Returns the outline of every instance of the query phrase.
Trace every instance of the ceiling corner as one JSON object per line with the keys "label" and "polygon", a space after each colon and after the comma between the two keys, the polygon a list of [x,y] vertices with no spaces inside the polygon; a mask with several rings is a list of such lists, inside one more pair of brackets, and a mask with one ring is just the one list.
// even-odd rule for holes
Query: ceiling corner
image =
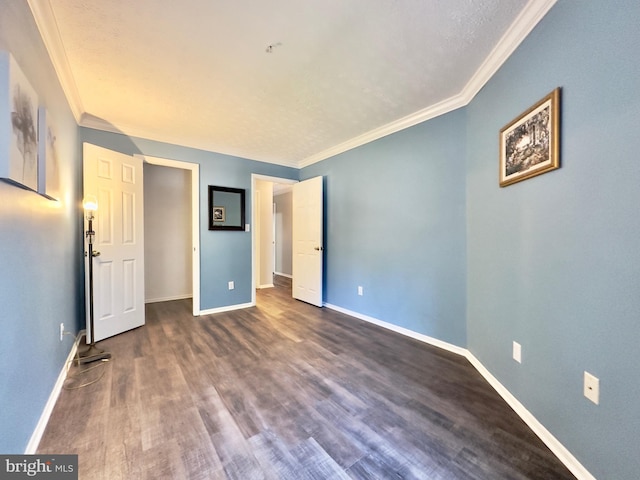
{"label": "ceiling corner", "polygon": [[37,26],[55,70],[71,110],[77,123],[79,124],[84,110],[71,69],[67,60],[66,54],[61,40],[55,17],[49,0],[27,0]]}
{"label": "ceiling corner", "polygon": [[463,90],[462,95],[465,99],[464,105],[468,104],[504,63],[531,32],[540,21],[558,0],[529,0],[525,7],[507,30],[500,40],[467,84]]}
{"label": "ceiling corner", "polygon": [[460,93],[431,106],[383,126],[370,131],[299,161],[298,168],[302,168],[399,131],[468,105],[482,88],[491,78],[554,5],[558,0],[529,0],[525,7],[508,29]]}

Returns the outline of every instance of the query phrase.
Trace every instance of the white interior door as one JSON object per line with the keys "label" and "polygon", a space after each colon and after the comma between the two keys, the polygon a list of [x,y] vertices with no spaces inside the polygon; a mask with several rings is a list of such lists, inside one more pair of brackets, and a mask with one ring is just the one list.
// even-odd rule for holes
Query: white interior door
{"label": "white interior door", "polygon": [[[93,249],[101,254],[85,261],[93,261],[94,281],[94,318],[95,342],[145,324],[144,298],[144,263],[143,180],[142,159],[129,156],[90,144],[83,143],[84,170],[83,181],[85,198],[92,194],[98,202],[93,228],[96,233]],[[90,323],[87,317],[87,338],[90,338]]]}
{"label": "white interior door", "polygon": [[322,306],[323,284],[323,177],[316,177],[293,185],[293,257],[292,261],[293,285],[293,297],[317,306]]}

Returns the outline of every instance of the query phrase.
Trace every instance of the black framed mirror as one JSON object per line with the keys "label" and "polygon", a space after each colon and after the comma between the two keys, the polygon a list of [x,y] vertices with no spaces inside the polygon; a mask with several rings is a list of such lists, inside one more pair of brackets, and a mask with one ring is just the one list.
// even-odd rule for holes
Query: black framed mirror
{"label": "black framed mirror", "polygon": [[208,199],[209,209],[208,213],[209,223],[209,230],[220,230],[241,231],[245,231],[245,190],[236,188],[213,186],[208,186]]}

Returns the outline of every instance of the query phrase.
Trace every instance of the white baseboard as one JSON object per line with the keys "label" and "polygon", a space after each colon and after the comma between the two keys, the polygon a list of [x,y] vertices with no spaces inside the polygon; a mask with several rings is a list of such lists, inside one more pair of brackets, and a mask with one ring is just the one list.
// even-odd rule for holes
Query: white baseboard
{"label": "white baseboard", "polygon": [[168,301],[179,300],[190,298],[194,297],[193,296],[192,294],[183,294],[181,295],[180,295],[165,297],[149,299],[145,299],[145,304],[156,303]]}
{"label": "white baseboard", "polygon": [[274,271],[275,275],[281,276],[291,279],[294,277],[290,274],[288,274],[280,272],[275,272]]}
{"label": "white baseboard", "polygon": [[274,284],[272,282],[271,284],[267,284],[261,285],[255,288],[259,289],[274,288]]}
{"label": "white baseboard", "polygon": [[254,307],[255,305],[254,301],[249,303],[239,304],[222,307],[214,308],[213,309],[201,310],[200,313],[201,316],[232,311],[247,308]]}
{"label": "white baseboard", "polygon": [[41,415],[34,431],[29,441],[25,450],[25,454],[30,455],[35,454],[57,400],[61,391],[72,361],[77,351],[80,340],[84,337],[86,331],[83,330],[78,333],[68,356],[63,366],[51,393]]}
{"label": "white baseboard", "polygon": [[484,366],[471,352],[467,351],[466,357],[476,369],[488,382],[505,401],[554,454],[571,472],[578,480],[596,480],[594,476],[576,459],[566,447],[548,431],[544,425],[535,418],[518,399],[509,392]]}
{"label": "white baseboard", "polygon": [[[561,442],[557,439],[525,408],[523,404],[504,387],[469,350],[393,324],[331,304],[325,303],[326,307],[352,317],[357,318],[456,354],[466,357],[472,365],[488,382],[505,401],[571,472],[579,480],[597,480],[594,476],[589,472]],[[36,451],[67,375],[69,366],[77,350],[84,331],[80,331],[77,336],[73,346],[56,382],[26,449],[24,454],[34,454]],[[255,302],[246,303],[211,309],[201,311],[201,315],[206,315],[231,311],[255,306]]]}
{"label": "white baseboard", "polygon": [[462,356],[466,356],[467,350],[463,348],[414,331],[381,320],[331,304],[325,303],[324,305],[328,308],[382,327],[404,335],[443,349],[457,354]]}
{"label": "white baseboard", "polygon": [[360,319],[440,348],[466,357],[472,365],[488,382],[505,401],[554,454],[570,471],[578,480],[597,480],[594,476],[586,469],[564,445],[548,431],[545,426],[532,415],[516,397],[511,394],[484,366],[469,350],[413,331],[384,321],[327,303],[324,303],[326,307],[356,318]]}

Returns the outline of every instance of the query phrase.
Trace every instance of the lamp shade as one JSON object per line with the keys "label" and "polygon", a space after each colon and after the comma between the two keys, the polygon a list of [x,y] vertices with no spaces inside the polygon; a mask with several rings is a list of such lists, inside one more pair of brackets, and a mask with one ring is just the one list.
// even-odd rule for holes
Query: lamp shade
{"label": "lamp shade", "polygon": [[92,195],[88,195],[84,198],[83,203],[83,207],[85,211],[96,211],[98,207],[97,198]]}

